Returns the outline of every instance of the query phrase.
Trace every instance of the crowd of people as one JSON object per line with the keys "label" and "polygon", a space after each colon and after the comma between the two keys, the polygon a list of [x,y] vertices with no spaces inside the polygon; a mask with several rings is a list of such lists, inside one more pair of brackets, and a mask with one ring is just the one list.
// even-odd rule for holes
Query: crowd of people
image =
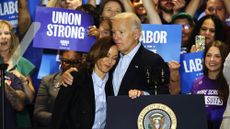
{"label": "crowd of people", "polygon": [[[188,1],[184,0],[100,0],[100,2],[93,0],[89,0],[84,5],[82,0],[53,0],[41,1],[41,6],[60,8],[64,8],[72,10],[80,10],[89,14],[94,18],[95,25],[88,27],[88,36],[96,36],[96,41],[93,45],[88,53],[77,52],[72,50],[60,50],[60,70],[53,74],[43,77],[36,92],[31,77],[36,66],[32,64],[30,60],[20,56],[20,52],[17,48],[20,46],[20,42],[32,22],[27,5],[27,0],[18,0],[19,10],[18,26],[15,28],[6,20],[0,18],[0,51],[1,63],[5,63],[9,64],[5,77],[6,83],[5,89],[0,89],[5,91],[6,108],[5,112],[6,116],[6,128],[48,127],[54,129],[104,129],[106,125],[106,102],[107,96],[113,96],[126,95],[133,99],[141,96],[148,95],[168,94],[175,95],[181,94],[180,73],[180,62],[174,61],[165,62],[161,56],[146,49],[139,40],[141,36],[141,24],[178,24],[182,26],[181,49],[181,54],[197,52],[201,49],[196,44],[196,36],[199,35],[205,37],[205,42],[203,68],[204,75],[193,81],[193,85],[190,94],[204,94],[208,129],[228,129],[230,125],[230,116],[229,118],[230,106],[229,92],[230,80],[228,74],[230,66],[230,46],[230,27],[228,19],[230,18],[230,0],[192,0]],[[146,74],[151,75],[151,79],[157,82],[157,86],[153,87],[146,76]],[[211,103],[207,102],[209,98],[215,98],[219,102]]]}

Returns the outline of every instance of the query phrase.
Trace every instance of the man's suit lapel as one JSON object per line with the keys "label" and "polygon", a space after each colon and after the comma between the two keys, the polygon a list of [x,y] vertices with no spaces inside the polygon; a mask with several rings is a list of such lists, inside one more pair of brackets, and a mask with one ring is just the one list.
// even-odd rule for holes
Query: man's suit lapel
{"label": "man's suit lapel", "polygon": [[120,87],[119,92],[123,90],[125,86],[126,87],[128,84],[129,86],[129,81],[132,81],[131,78],[136,75],[134,74],[136,70],[136,69],[140,69],[140,59],[142,58],[141,55],[143,54],[141,54],[144,49],[142,45],[141,45],[137,52],[134,56],[131,62],[130,63],[130,64],[121,82],[121,86]]}

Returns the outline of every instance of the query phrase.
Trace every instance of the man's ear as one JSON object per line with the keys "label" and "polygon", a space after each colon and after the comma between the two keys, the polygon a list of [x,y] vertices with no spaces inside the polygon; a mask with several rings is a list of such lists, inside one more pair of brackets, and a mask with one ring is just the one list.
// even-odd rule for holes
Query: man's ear
{"label": "man's ear", "polygon": [[135,29],[134,32],[134,37],[136,40],[140,40],[139,39],[141,35],[141,33],[140,29]]}

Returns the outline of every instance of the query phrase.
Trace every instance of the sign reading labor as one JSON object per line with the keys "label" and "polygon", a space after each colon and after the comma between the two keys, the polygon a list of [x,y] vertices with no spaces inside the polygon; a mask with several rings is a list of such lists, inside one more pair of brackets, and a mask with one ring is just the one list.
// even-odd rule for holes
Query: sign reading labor
{"label": "sign reading labor", "polygon": [[186,53],[181,55],[181,59],[180,64],[181,65],[180,70],[180,76],[181,92],[184,93],[190,93],[193,83],[195,80],[196,79],[202,75],[203,75],[203,56],[204,52],[202,51],[200,52]]}
{"label": "sign reading labor", "polygon": [[181,43],[182,32],[181,31],[182,29],[180,25],[160,25],[146,24],[142,24],[142,37],[141,35],[140,41],[144,46],[146,48],[153,52],[157,53],[162,56],[163,59],[167,62],[174,60],[179,62],[180,59]]}
{"label": "sign reading labor", "polygon": [[0,19],[3,19],[9,21],[13,26],[15,29],[18,25],[18,0],[1,0],[0,3]]}

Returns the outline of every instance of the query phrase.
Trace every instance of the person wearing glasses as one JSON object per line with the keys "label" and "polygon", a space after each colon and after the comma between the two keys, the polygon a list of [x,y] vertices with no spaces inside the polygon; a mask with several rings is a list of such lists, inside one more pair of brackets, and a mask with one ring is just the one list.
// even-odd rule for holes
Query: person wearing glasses
{"label": "person wearing glasses", "polygon": [[188,41],[195,25],[195,20],[187,13],[182,12],[180,13],[179,13],[173,16],[172,19],[172,24],[177,24],[182,25],[182,40],[181,49],[184,51],[188,52]]}
{"label": "person wearing glasses", "polygon": [[55,73],[51,75],[46,76],[42,78],[41,83],[39,87],[35,103],[34,112],[34,122],[35,126],[42,127],[48,127],[49,124],[51,120],[52,113],[55,100],[57,95],[59,91],[59,88],[61,84],[59,81],[62,74],[64,72],[71,67],[73,67],[80,68],[82,59],[82,54],[74,51],[68,50],[64,50],[66,51],[61,51],[60,66],[60,71]]}

